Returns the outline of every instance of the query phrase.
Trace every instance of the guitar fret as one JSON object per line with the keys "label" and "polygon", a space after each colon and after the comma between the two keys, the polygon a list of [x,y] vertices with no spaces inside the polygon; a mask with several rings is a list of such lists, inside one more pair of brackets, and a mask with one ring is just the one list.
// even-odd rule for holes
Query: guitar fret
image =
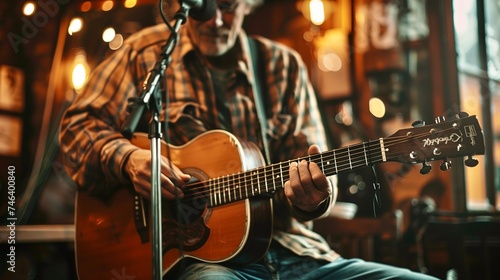
{"label": "guitar fret", "polygon": [[[256,171],[254,171],[252,175],[254,176],[251,176],[256,178],[254,179],[258,181],[257,182],[256,182],[252,184],[252,188],[254,188],[256,193],[259,194],[261,194],[261,191],[259,186],[258,179],[257,174],[258,176],[258,172]],[[253,183],[253,180],[252,181]]]}
{"label": "guitar fret", "polygon": [[262,190],[260,184],[259,175],[259,171],[257,168],[256,172],[256,176],[257,184],[259,190],[259,194],[263,193],[262,192]]}
{"label": "guitar fret", "polygon": [[229,178],[230,178],[230,175],[226,175],[225,178],[226,179],[225,184],[225,192],[227,196],[227,202],[232,202],[231,193],[230,182],[231,182]]}
{"label": "guitar fret", "polygon": [[211,178],[208,182],[209,191],[210,195],[210,205],[214,206],[215,205],[214,198],[214,194],[213,187],[212,183],[213,181]]}
{"label": "guitar fret", "polygon": [[338,169],[336,157],[336,153],[334,149],[333,152],[333,153],[335,168],[337,175],[338,173]]}
{"label": "guitar fret", "polygon": [[365,165],[369,166],[368,159],[366,151],[366,146],[364,141],[363,143],[363,148],[365,159]]}
{"label": "guitar fret", "polygon": [[226,177],[225,175],[222,179],[222,184],[223,194],[223,198],[225,204],[227,202],[226,197],[227,187],[224,180]]}
{"label": "guitar fret", "polygon": [[230,181],[230,175],[225,175],[224,178],[225,178],[224,187],[225,193],[224,191],[226,198],[226,202],[232,202],[231,194]]}
{"label": "guitar fret", "polygon": [[248,187],[246,181],[247,181],[246,178],[248,177],[244,176],[244,183],[245,193],[245,197],[248,198],[249,196],[248,191]]}
{"label": "guitar fret", "polygon": [[271,166],[272,176],[273,188],[275,192],[276,190],[276,184],[274,178],[274,168],[275,167]]}
{"label": "guitar fret", "polygon": [[267,183],[266,168],[263,168],[264,175],[263,177],[265,185],[266,191],[266,193],[269,193],[268,185]]}
{"label": "guitar fret", "polygon": [[242,190],[241,191],[242,186],[241,179],[241,172],[238,177],[238,186],[240,195],[240,199],[244,198],[243,197]]}
{"label": "guitar fret", "polygon": [[217,194],[218,196],[217,189],[218,187],[217,182],[218,178],[214,178],[213,183],[213,195],[214,205],[218,205],[217,200]]}
{"label": "guitar fret", "polygon": [[219,183],[218,184],[219,178],[216,178],[218,179],[214,182],[215,184],[215,204],[218,205],[220,204],[220,198]]}
{"label": "guitar fret", "polygon": [[250,174],[250,186],[252,194],[252,196],[255,196],[254,190],[252,182],[252,176],[251,178],[252,174]]}
{"label": "guitar fret", "polygon": [[[239,186],[235,184],[233,193],[234,197],[234,201],[238,200],[237,199],[237,192],[236,188]],[[235,175],[230,176],[232,177],[231,181],[234,182],[236,182],[235,177]]]}
{"label": "guitar fret", "polygon": [[350,152],[350,148],[348,145],[347,148],[348,156],[350,168],[352,171],[352,164]]}
{"label": "guitar fret", "polygon": [[233,174],[231,177],[231,181],[233,184],[233,201],[237,201],[238,199],[237,195],[237,191],[238,185],[236,179],[236,174]]}
{"label": "guitar fret", "polygon": [[380,146],[381,153],[382,157],[382,161],[386,162],[384,161],[388,160],[386,158],[385,149],[384,145],[383,138],[379,138]]}
{"label": "guitar fret", "polygon": [[221,177],[220,178],[220,190],[221,204],[225,203],[226,201],[226,194],[224,190],[225,190],[224,183],[224,176],[223,176]]}
{"label": "guitar fret", "polygon": [[281,182],[281,187],[284,187],[283,176],[282,166],[283,165],[279,164],[280,168],[280,172]]}
{"label": "guitar fret", "polygon": [[323,153],[320,153],[320,161],[321,165],[320,163],[321,169],[324,173],[325,171],[323,157]]}
{"label": "guitar fret", "polygon": [[219,183],[218,183],[220,179],[221,178],[216,178],[215,185],[215,201],[216,205],[219,205],[220,201],[219,200],[220,191],[219,193]]}
{"label": "guitar fret", "polygon": [[218,179],[218,192],[217,190],[218,196],[218,203],[221,204],[222,204],[221,188],[220,181],[220,176]]}

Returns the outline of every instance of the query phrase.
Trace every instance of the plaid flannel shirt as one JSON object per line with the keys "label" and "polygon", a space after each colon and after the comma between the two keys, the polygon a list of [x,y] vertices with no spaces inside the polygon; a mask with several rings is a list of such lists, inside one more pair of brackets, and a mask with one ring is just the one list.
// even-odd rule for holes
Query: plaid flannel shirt
{"label": "plaid flannel shirt", "polygon": [[[119,185],[130,184],[123,172],[123,165],[129,154],[137,148],[119,133],[127,117],[127,99],[139,96],[142,84],[150,70],[154,66],[169,35],[166,25],[162,24],[146,29],[129,37],[121,48],[97,67],[89,79],[83,91],[68,108],[61,122],[60,137],[61,149],[65,156],[67,172],[81,190],[103,194],[110,193]],[[272,163],[304,156],[310,144],[318,144],[323,151],[328,147],[314,92],[308,78],[305,65],[296,52],[284,46],[261,37],[256,37],[258,48],[263,57],[264,84],[267,88],[266,106],[268,143]],[[171,62],[165,73],[164,87],[168,93],[168,106],[165,102],[161,119],[168,122],[168,136],[171,144],[180,145],[205,131],[221,128],[210,72],[190,41],[187,29],[181,29]],[[246,34],[241,31],[238,42],[242,50],[237,66],[228,78],[225,101],[230,113],[230,132],[241,139],[254,142],[262,148],[260,128],[254,105],[252,86],[254,81]],[[334,200],[330,198],[316,213],[305,213],[295,210],[289,228],[275,227],[274,239],[298,254],[331,261],[339,257],[320,236],[310,230],[310,224],[303,223],[327,213]]]}

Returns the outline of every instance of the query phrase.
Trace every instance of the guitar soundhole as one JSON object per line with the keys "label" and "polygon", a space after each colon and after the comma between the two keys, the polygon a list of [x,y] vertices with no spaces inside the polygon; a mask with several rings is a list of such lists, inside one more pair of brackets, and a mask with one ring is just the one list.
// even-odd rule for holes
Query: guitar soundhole
{"label": "guitar soundhole", "polygon": [[163,237],[164,253],[171,248],[177,247],[189,251],[198,249],[205,243],[210,233],[210,229],[205,224],[203,216],[208,201],[208,197],[205,193],[205,187],[197,180],[191,180],[184,191],[184,198],[179,200],[168,201],[164,209],[168,210],[163,223]]}
{"label": "guitar soundhole", "polygon": [[172,218],[178,222],[185,225],[190,224],[198,220],[202,215],[207,206],[208,202],[208,197],[206,194],[206,190],[202,183],[197,180],[196,181],[192,180],[184,190],[184,198],[177,201],[172,201],[171,203]]}

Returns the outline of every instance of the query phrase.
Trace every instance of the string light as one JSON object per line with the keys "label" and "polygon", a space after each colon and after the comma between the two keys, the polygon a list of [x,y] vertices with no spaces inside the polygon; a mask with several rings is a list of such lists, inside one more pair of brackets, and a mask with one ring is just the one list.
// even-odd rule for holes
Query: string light
{"label": "string light", "polygon": [[322,25],[325,20],[325,14],[323,2],[320,0],[311,0],[309,4],[310,10],[310,18],[312,23],[316,25]]}
{"label": "string light", "polygon": [[33,15],[36,10],[36,7],[34,3],[30,1],[31,2],[26,2],[23,8],[23,14],[27,16]]}
{"label": "string light", "polygon": [[126,0],[124,4],[124,7],[127,8],[132,8],[136,6],[137,2],[136,0]]}
{"label": "string light", "polygon": [[74,64],[71,75],[71,81],[74,89],[77,94],[80,93],[80,92],[84,85],[87,80],[88,75],[89,71],[86,57],[86,53],[83,51],[79,51],[75,56],[74,60]]}
{"label": "string light", "polygon": [[104,29],[102,36],[103,41],[108,43],[112,41],[114,38],[116,34],[115,29],[111,27]]}
{"label": "string light", "polygon": [[86,12],[90,11],[92,7],[92,3],[90,1],[86,1],[81,4],[80,9],[82,12]]}
{"label": "string light", "polygon": [[114,4],[114,2],[112,1],[105,1],[102,5],[102,7],[101,7],[103,11],[109,11],[113,8]]}
{"label": "string light", "polygon": [[83,21],[81,18],[77,17],[78,18],[73,18],[70,23],[68,27],[68,31],[69,35],[73,35],[73,34],[78,32],[82,30],[83,26]]}
{"label": "string light", "polygon": [[384,102],[380,99],[375,97],[372,97],[369,101],[369,110],[372,115],[378,118],[382,118],[386,113],[386,110]]}

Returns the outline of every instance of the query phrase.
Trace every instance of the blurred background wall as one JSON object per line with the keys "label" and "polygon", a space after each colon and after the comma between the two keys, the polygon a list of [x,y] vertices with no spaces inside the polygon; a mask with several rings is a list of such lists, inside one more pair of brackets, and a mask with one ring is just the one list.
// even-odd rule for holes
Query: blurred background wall
{"label": "blurred background wall", "polygon": [[[445,172],[439,171],[441,162],[429,162],[433,170],[425,176],[420,174],[422,165],[393,162],[339,174],[340,188],[339,201],[357,204],[357,217],[373,217],[374,181],[380,182],[382,203],[378,215],[400,209],[405,216],[403,229],[413,231],[411,216],[413,207],[429,197],[437,210],[450,213],[495,215],[499,207],[498,196],[500,189],[500,157],[498,153],[500,129],[499,113],[500,79],[500,2],[493,0],[305,0],[301,1],[269,0],[246,19],[245,26],[248,33],[261,35],[281,42],[298,50],[309,68],[309,74],[317,93],[331,148],[388,136],[421,120],[432,124],[437,116],[451,116],[462,111],[477,116],[483,129],[486,151],[485,156],[476,156],[480,163],[474,168],[465,168],[462,158],[452,160],[452,169]],[[78,1],[51,0],[25,1],[0,0],[0,215],[8,225],[10,194],[15,196],[16,225],[68,225],[73,226],[75,188],[64,172],[64,156],[59,151],[57,140],[59,118],[66,107],[75,97],[96,65],[120,46],[129,35],[142,28],[158,22],[157,1],[148,0]],[[74,279],[75,273],[72,242],[62,238],[64,242],[19,241],[16,248],[16,260],[20,273],[14,274],[20,279]],[[406,266],[417,269],[415,252],[408,248]],[[7,269],[6,261],[0,262],[0,279],[13,279]],[[9,250],[7,242],[9,232],[4,226],[0,247]],[[15,193],[9,193],[9,172],[15,176]]]}

